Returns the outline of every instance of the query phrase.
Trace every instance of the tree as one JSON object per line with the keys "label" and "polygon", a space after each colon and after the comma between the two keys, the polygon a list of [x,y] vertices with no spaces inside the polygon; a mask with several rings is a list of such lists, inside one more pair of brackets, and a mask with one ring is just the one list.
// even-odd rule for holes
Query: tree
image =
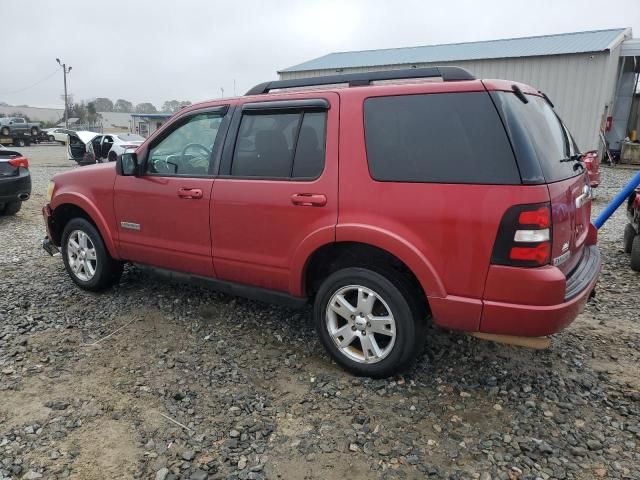
{"label": "tree", "polygon": [[93,102],[97,111],[100,112],[112,112],[114,109],[114,105],[112,101],[108,98],[102,97],[97,97]]}
{"label": "tree", "polygon": [[124,112],[129,113],[133,111],[133,104],[130,102],[126,100],[122,99],[118,99],[115,103],[113,111],[118,112]]}
{"label": "tree", "polygon": [[191,101],[185,101],[172,100],[168,101],[165,101],[161,110],[166,113],[174,113],[184,107],[191,105]]}
{"label": "tree", "polygon": [[141,103],[136,105],[135,110],[136,113],[157,113],[157,111],[156,107],[152,104],[148,102],[144,102],[146,103]]}

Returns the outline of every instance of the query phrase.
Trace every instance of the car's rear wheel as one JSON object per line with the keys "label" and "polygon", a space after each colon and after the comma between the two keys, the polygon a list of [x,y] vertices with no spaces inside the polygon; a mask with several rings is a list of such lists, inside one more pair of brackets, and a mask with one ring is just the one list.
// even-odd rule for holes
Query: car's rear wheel
{"label": "car's rear wheel", "polygon": [[424,344],[426,319],[421,317],[421,310],[416,300],[416,295],[402,276],[393,272],[380,273],[364,268],[345,268],[330,275],[322,284],[316,296],[314,307],[314,318],[316,329],[325,348],[338,363],[354,374],[379,378],[390,376],[404,369],[417,355]]}
{"label": "car's rear wheel", "polygon": [[8,136],[10,132],[10,131],[8,127],[3,127],[0,131],[0,133],[4,136]]}
{"label": "car's rear wheel", "polygon": [[17,201],[13,202],[9,202],[5,204],[4,209],[0,210],[3,215],[14,215],[20,211],[22,205],[22,201]]}
{"label": "car's rear wheel", "polygon": [[632,242],[631,255],[631,268],[632,270],[640,272],[640,235],[636,235]]}
{"label": "car's rear wheel", "polygon": [[628,254],[631,253],[633,240],[637,235],[636,231],[632,224],[628,223],[625,227],[624,231],[623,242],[623,246],[624,252]]}
{"label": "car's rear wheel", "polygon": [[38,133],[38,128],[36,127],[32,127],[31,130],[31,134],[32,136],[36,136]]}
{"label": "car's rear wheel", "polygon": [[111,162],[115,162],[117,159],[117,155],[115,152],[111,151],[108,155],[108,161]]}
{"label": "car's rear wheel", "polygon": [[62,254],[65,267],[72,280],[81,288],[92,291],[102,290],[118,282],[123,270],[123,264],[110,256],[98,231],[90,222],[83,218],[74,218],[67,223],[64,229],[62,237]]}

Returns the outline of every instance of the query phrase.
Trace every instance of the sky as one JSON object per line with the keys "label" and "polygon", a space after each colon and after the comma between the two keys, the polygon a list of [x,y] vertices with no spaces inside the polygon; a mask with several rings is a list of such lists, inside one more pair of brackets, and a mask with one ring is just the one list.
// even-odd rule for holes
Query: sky
{"label": "sky", "polygon": [[332,52],[474,41],[631,26],[635,37],[640,37],[640,0],[587,1],[583,0],[481,0],[420,1],[416,0],[306,0],[239,0],[233,1],[199,0],[65,0],[30,2],[27,15],[22,1],[0,0],[0,19],[4,47],[0,67],[0,102],[46,107],[63,107],[63,72],[56,62],[57,57],[73,68],[68,77],[69,91],[76,101],[98,97],[123,98],[134,103],[150,102],[160,108],[164,101],[173,99],[199,101],[224,96],[236,95],[240,95],[259,82],[277,79],[277,71]]}

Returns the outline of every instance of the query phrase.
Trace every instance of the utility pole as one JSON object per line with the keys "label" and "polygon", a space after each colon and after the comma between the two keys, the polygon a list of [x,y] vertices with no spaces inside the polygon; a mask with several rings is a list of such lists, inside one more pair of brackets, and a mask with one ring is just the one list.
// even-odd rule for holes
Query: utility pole
{"label": "utility pole", "polygon": [[224,99],[224,88],[222,87],[220,87],[221,93],[221,99]]}
{"label": "utility pole", "polygon": [[63,68],[64,82],[64,104],[65,102],[64,114],[65,128],[69,129],[68,128],[68,103],[67,82],[67,74],[72,70],[71,66],[67,67],[66,64],[62,63],[59,58],[56,58],[57,63]]}
{"label": "utility pole", "polygon": [[233,96],[236,97],[236,81],[237,80],[233,79]]}

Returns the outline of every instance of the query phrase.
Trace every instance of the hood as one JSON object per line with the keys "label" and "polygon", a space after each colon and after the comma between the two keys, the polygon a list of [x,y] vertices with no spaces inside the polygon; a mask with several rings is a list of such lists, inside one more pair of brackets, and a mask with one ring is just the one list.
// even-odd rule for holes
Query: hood
{"label": "hood", "polygon": [[86,188],[94,190],[103,187],[112,188],[116,175],[115,162],[100,163],[84,166],[81,168],[76,168],[56,175],[51,179],[56,184],[54,197],[59,190],[82,191]]}
{"label": "hood", "polygon": [[78,138],[84,143],[88,143],[96,137],[102,135],[102,134],[94,132],[86,131],[75,131],[77,132],[70,133],[69,136],[74,136]]}

